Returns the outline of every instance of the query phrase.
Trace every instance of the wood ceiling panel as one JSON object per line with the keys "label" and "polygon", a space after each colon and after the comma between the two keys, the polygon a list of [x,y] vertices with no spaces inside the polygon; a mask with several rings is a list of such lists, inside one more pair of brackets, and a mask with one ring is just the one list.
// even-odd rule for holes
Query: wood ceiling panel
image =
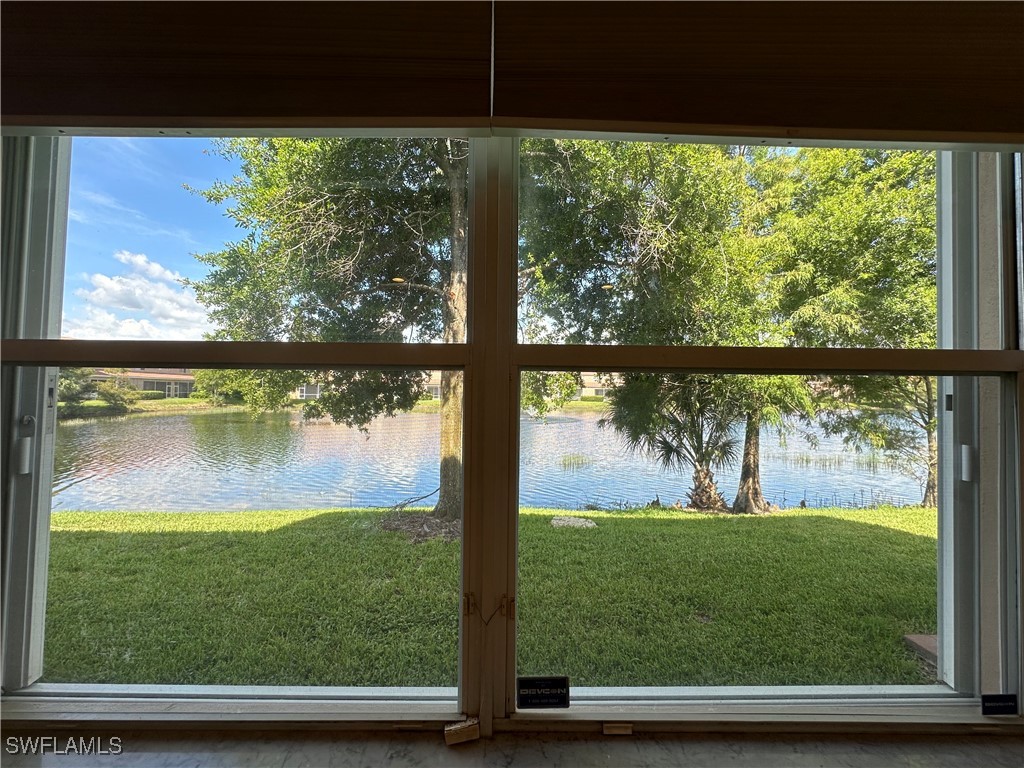
{"label": "wood ceiling panel", "polygon": [[617,2],[580,4],[568,2],[499,2],[496,7],[494,117],[501,124],[542,120],[569,126],[605,121],[702,126],[796,127],[821,136],[877,133],[1024,134],[1024,4],[1018,2],[804,3],[742,2]]}
{"label": "wood ceiling panel", "polygon": [[106,118],[154,118],[200,126],[252,122],[251,118],[266,118],[272,124],[300,118],[343,124],[346,118],[441,118],[482,123],[489,117],[491,7],[489,2],[345,2],[146,2],[4,2],[2,9],[2,103],[5,119],[20,122],[22,116],[82,116],[99,125]]}

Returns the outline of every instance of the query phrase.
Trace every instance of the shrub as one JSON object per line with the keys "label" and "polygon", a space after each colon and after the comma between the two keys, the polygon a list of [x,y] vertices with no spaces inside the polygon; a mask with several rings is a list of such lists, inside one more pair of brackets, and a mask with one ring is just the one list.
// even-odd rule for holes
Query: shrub
{"label": "shrub", "polygon": [[90,377],[95,372],[89,368],[82,368],[64,367],[59,370],[58,383],[58,400],[67,403],[76,403],[82,401],[95,389]]}
{"label": "shrub", "polygon": [[141,392],[133,387],[122,379],[118,378],[113,380],[105,381],[98,384],[97,389],[99,398],[105,402],[114,410],[120,412],[126,412],[139,399]]}
{"label": "shrub", "polygon": [[584,395],[579,399],[584,402],[605,402],[605,397],[601,395]]}
{"label": "shrub", "polygon": [[58,402],[57,418],[61,420],[81,418],[86,412],[86,407],[79,401]]}
{"label": "shrub", "polygon": [[156,400],[165,399],[165,393],[161,391],[140,391],[138,398],[140,400]]}

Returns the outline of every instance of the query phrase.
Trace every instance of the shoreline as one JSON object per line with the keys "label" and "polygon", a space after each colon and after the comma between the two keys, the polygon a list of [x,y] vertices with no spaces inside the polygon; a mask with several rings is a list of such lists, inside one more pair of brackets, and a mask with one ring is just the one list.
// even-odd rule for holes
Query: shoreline
{"label": "shoreline", "polygon": [[[61,423],[86,420],[122,418],[127,416],[150,415],[168,415],[184,413],[216,413],[246,411],[246,407],[241,404],[229,404],[217,405],[204,400],[193,400],[189,398],[177,398],[170,400],[139,400],[126,411],[117,411],[102,401],[90,400],[77,404],[73,412],[68,413],[66,404],[58,404],[57,421]],[[569,401],[560,408],[554,409],[548,413],[604,412],[607,408],[606,402],[576,401]],[[439,413],[441,408],[440,399],[418,401],[410,410],[402,413]],[[300,411],[302,406],[300,401],[278,410],[287,411]]]}

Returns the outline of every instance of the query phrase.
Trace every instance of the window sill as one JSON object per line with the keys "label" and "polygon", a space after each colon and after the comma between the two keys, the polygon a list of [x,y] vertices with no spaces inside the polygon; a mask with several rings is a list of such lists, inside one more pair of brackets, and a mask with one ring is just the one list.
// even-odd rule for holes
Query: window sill
{"label": "window sill", "polygon": [[[625,723],[634,731],[769,732],[836,732],[869,731],[897,728],[903,732],[955,731],[1024,733],[1024,719],[1017,717],[982,717],[979,699],[959,695],[944,685],[929,686],[885,687],[861,686],[701,689],[677,688],[582,688],[574,690],[574,702],[569,709],[524,711],[494,722],[495,731],[601,730],[606,722]],[[285,728],[367,728],[430,729],[465,717],[459,710],[457,688],[330,688],[251,686],[153,686],[37,684],[2,698],[4,728],[20,727],[102,725],[241,727],[278,723]]]}
{"label": "window sill", "polygon": [[456,687],[407,688],[230,686],[99,685],[36,684],[2,698],[4,723],[83,722],[181,723],[195,721],[225,724],[235,722],[330,723],[395,721],[448,722],[461,718]]}

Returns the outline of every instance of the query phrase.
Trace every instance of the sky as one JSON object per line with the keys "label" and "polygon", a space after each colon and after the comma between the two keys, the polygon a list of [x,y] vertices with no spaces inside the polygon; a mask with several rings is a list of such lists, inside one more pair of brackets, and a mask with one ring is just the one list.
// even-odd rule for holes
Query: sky
{"label": "sky", "polygon": [[203,278],[207,268],[194,255],[218,250],[243,235],[224,210],[185,188],[207,189],[217,180],[229,180],[237,171],[236,163],[213,154],[209,138],[73,138],[65,272],[62,337],[80,339],[138,339],[159,340],[200,339],[211,329],[205,311],[182,280]]}

